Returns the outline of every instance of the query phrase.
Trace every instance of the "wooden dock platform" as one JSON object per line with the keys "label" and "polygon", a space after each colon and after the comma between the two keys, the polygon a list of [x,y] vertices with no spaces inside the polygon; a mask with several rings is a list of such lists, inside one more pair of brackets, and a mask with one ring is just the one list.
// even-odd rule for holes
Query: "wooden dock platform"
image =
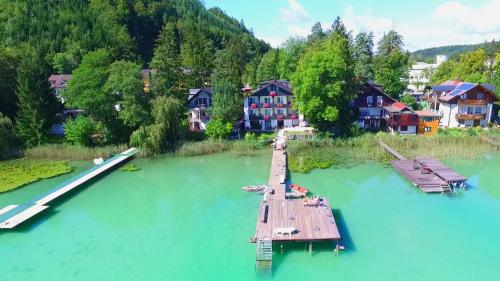
{"label": "wooden dock platform", "polygon": [[[323,198],[321,206],[313,207],[305,206],[302,199],[286,199],[287,187],[285,182],[287,173],[287,155],[284,149],[274,149],[273,154],[268,185],[270,188],[263,197],[263,199],[260,203],[256,228],[255,241],[269,239],[273,241],[309,241],[340,240],[341,237],[331,210],[331,206],[326,198]],[[281,235],[276,233],[274,230],[282,228],[293,228],[297,230],[292,233]]]}
{"label": "wooden dock platform", "polygon": [[74,189],[91,180],[109,170],[117,165],[134,156],[137,152],[136,148],[132,148],[114,156],[101,164],[94,167],[61,184],[23,204],[19,205],[10,205],[0,210],[0,229],[11,229],[31,218],[49,207],[47,204]]}
{"label": "wooden dock platform", "polygon": [[391,165],[401,174],[404,176],[416,186],[426,193],[439,193],[453,191],[454,188],[465,187],[465,183],[467,178],[433,158],[429,157],[422,157],[412,160],[408,160],[395,150],[379,140],[379,144],[389,153],[399,160],[391,161]]}

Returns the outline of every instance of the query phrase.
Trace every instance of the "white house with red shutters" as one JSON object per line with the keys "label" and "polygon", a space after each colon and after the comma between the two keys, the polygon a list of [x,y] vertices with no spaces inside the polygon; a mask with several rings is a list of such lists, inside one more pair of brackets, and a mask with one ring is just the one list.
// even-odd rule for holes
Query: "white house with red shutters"
{"label": "white house with red shutters", "polygon": [[273,80],[260,83],[259,88],[246,97],[244,101],[244,117],[245,127],[247,130],[266,131],[272,131],[277,129],[295,127],[301,125],[305,125],[303,118],[292,107],[293,97],[293,93],[289,82],[284,80]]}

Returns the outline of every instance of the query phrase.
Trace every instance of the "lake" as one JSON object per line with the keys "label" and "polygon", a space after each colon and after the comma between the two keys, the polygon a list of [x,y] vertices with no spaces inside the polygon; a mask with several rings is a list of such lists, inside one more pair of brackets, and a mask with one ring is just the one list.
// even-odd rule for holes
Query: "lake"
{"label": "lake", "polygon": [[[255,156],[235,158],[232,154],[220,154],[190,158],[161,158],[132,160],[141,170],[134,172],[115,171],[86,186],[54,205],[47,212],[13,231],[0,231],[0,280],[228,280],[255,280],[255,245],[248,242],[255,232],[259,195],[242,192],[239,187],[267,182],[271,155],[269,150]],[[313,254],[309,254],[303,243],[285,245],[283,253],[276,246],[273,258],[273,280],[301,280],[500,280],[500,245],[498,241],[500,230],[500,154],[473,161],[456,161],[446,163],[469,178],[470,189],[455,196],[422,194],[390,167],[372,163],[360,164],[350,168],[316,170],[309,174],[292,174],[292,181],[309,188],[313,193],[328,197],[339,225],[347,249],[338,256],[334,256],[332,245],[313,244]],[[89,163],[76,163],[75,173],[38,182],[0,196],[0,207],[25,201],[89,167]]]}

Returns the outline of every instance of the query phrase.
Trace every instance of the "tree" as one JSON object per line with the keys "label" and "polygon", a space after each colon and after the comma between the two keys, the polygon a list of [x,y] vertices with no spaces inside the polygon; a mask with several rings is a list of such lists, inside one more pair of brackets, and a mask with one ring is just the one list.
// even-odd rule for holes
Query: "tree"
{"label": "tree", "polygon": [[214,49],[212,40],[206,36],[204,31],[198,23],[192,20],[188,20],[182,22],[179,24],[183,35],[181,42],[181,59],[183,68],[187,76],[188,87],[193,88],[202,87],[210,82],[211,71],[213,67],[213,55],[215,51]]}
{"label": "tree", "polygon": [[443,82],[447,80],[453,80],[457,79],[457,77],[453,77],[452,74],[456,66],[456,62],[453,61],[453,60],[449,60],[444,62],[436,68],[435,72],[432,75],[430,81],[431,84],[438,84]]}
{"label": "tree", "polygon": [[486,65],[487,58],[486,53],[484,49],[478,49],[474,51],[469,53],[461,54],[457,63],[451,74],[453,78],[456,77],[460,80],[468,82],[479,83],[484,83],[489,82],[489,76],[488,69]]}
{"label": "tree", "polygon": [[80,115],[75,119],[70,118],[65,122],[64,127],[65,137],[67,142],[78,145],[85,146],[91,146],[93,142],[92,137],[94,134],[96,127],[94,123],[90,118]]}
{"label": "tree", "polygon": [[77,56],[72,53],[58,53],[54,55],[53,60],[53,67],[56,72],[60,74],[65,74],[70,73],[77,67],[79,63],[79,58],[78,60]]}
{"label": "tree", "polygon": [[374,74],[376,82],[377,82],[384,86],[384,90],[393,97],[396,98],[406,89],[408,83],[409,61],[409,54],[403,51],[403,37],[394,31],[391,31],[383,37],[379,42],[377,55],[374,59]]}
{"label": "tree", "polygon": [[291,76],[295,71],[299,60],[306,48],[306,42],[304,39],[298,38],[291,38],[286,41],[283,46],[279,51],[279,57],[278,70],[280,79],[290,80]]}
{"label": "tree", "polygon": [[63,94],[66,101],[66,106],[84,110],[87,114],[97,121],[103,122],[108,125],[116,116],[115,105],[118,98],[115,93],[109,93],[104,90],[104,86],[108,78],[108,69],[111,63],[110,53],[104,49],[100,49],[89,53],[84,56],[80,65],[74,72],[67,89]]}
{"label": "tree", "polygon": [[16,95],[16,85],[17,67],[20,61],[18,56],[12,49],[0,47],[0,113],[3,113],[12,120],[15,118],[17,111],[18,103],[18,99]]}
{"label": "tree", "polygon": [[404,45],[403,41],[403,37],[395,31],[391,30],[386,34],[379,40],[378,45],[377,54],[380,56],[385,56],[390,54],[394,51],[397,50],[402,51]]}
{"label": "tree", "polygon": [[180,35],[175,22],[167,22],[164,25],[163,30],[158,39],[151,65],[155,71],[152,77],[152,89],[156,96],[166,96],[180,98],[178,99],[184,98],[187,87],[184,80],[184,73],[182,69],[180,58]]}
{"label": "tree", "polygon": [[245,51],[241,43],[235,39],[231,39],[227,45],[225,49],[218,51],[215,60],[215,66],[211,78],[212,84],[215,84],[215,81],[225,79],[223,80],[228,80],[239,89],[242,83],[241,81],[245,64],[244,63],[244,58],[241,53]]}
{"label": "tree", "polygon": [[5,116],[0,112],[0,160],[6,159],[16,155],[18,151],[17,150],[19,145],[17,137],[13,130],[13,125],[14,125],[12,121],[9,117]]}
{"label": "tree", "polygon": [[337,33],[342,36],[348,39],[349,39],[350,35],[350,33],[347,29],[339,16],[337,16],[334,22],[331,27],[331,32],[333,33]]}
{"label": "tree", "polygon": [[261,57],[255,57],[254,59],[247,64],[245,66],[242,76],[242,82],[251,86],[252,87],[256,87],[260,83],[257,79],[257,70],[261,60]]}
{"label": "tree", "polygon": [[215,80],[213,84],[213,93],[212,97],[213,101],[212,105],[210,109],[212,118],[219,120],[225,123],[229,123],[233,124],[242,114],[242,107],[241,107],[243,99],[242,92],[238,86],[228,79],[220,78],[222,79]]}
{"label": "tree", "polygon": [[374,47],[373,39],[373,34],[371,31],[370,33],[360,32],[356,37],[354,41],[353,54],[355,62],[355,66],[354,70],[356,77],[360,78],[364,80],[370,80],[374,79],[373,66],[372,68],[373,58],[373,45]]}
{"label": "tree", "polygon": [[320,22],[318,22],[314,24],[311,29],[311,33],[308,37],[307,41],[311,43],[320,41],[326,36],[323,30]]}
{"label": "tree", "polygon": [[145,94],[140,65],[131,62],[123,61],[116,61],[110,65],[108,72],[109,76],[104,86],[104,90],[108,96],[118,96],[117,99],[120,109],[118,113],[118,118],[122,120],[124,124],[132,128],[137,128],[140,124],[148,122],[149,114],[149,97]]}
{"label": "tree", "polygon": [[296,71],[292,76],[292,83],[294,87],[295,102],[294,105],[311,123],[321,130],[328,130],[334,127],[341,131],[345,131],[352,121],[352,117],[349,112],[348,106],[348,102],[355,97],[357,90],[356,84],[354,80],[354,66],[352,57],[349,48],[349,43],[346,38],[334,32],[323,42],[319,45],[308,48],[308,49],[300,60]]}
{"label": "tree", "polygon": [[228,122],[224,122],[223,120],[217,119],[213,119],[207,124],[206,133],[210,138],[219,139],[226,139],[231,134],[233,127],[232,123]]}
{"label": "tree", "polygon": [[256,76],[257,81],[259,82],[278,79],[279,77],[278,68],[277,70],[278,62],[278,51],[274,49],[271,49],[263,56],[257,69]]}
{"label": "tree", "polygon": [[492,82],[495,87],[495,91],[496,95],[500,97],[500,53],[497,53],[496,56],[496,63],[494,69],[494,75],[492,81]]}
{"label": "tree", "polygon": [[48,75],[48,71],[47,64],[35,50],[28,48],[24,53],[22,62],[18,68],[17,77],[17,95],[19,99],[19,108],[16,120],[16,131],[18,135],[26,145],[30,147],[38,145],[45,141],[50,128],[54,122],[58,109],[59,104],[51,87],[47,79]]}
{"label": "tree", "polygon": [[408,81],[409,56],[405,53],[396,49],[389,54],[383,57],[378,57],[377,67],[375,69],[375,81],[383,85],[385,92],[394,98],[398,98],[400,94],[404,92],[407,87]]}
{"label": "tree", "polygon": [[171,151],[175,149],[182,136],[184,125],[180,116],[184,115],[184,107],[182,102],[174,97],[160,96],[153,101],[152,108],[153,123],[146,126],[142,126],[133,133],[130,139],[131,146],[140,146],[148,152],[156,154],[166,151]]}
{"label": "tree", "polygon": [[421,105],[417,102],[415,97],[411,95],[407,94],[406,94],[401,97],[401,102],[412,108],[414,110],[420,110],[422,109]]}

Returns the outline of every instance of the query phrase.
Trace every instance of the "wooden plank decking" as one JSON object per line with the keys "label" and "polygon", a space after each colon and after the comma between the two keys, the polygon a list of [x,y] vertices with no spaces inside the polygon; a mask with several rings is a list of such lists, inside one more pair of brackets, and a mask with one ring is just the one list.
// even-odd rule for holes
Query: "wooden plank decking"
{"label": "wooden plank decking", "polygon": [[[408,160],[396,151],[381,141],[379,139],[379,144],[388,152],[398,159],[398,160],[391,161],[391,165],[400,173],[413,183],[416,186],[426,193],[432,193],[452,191],[452,187],[463,186],[467,178],[461,175],[454,170],[446,166],[436,159],[429,157],[422,157],[412,160]],[[424,167],[429,171],[423,172],[421,167]]]}
{"label": "wooden plank decking", "polygon": [[36,215],[42,211],[48,208],[47,204],[74,189],[89,181],[105,172],[133,156],[138,151],[133,148],[116,155],[103,163],[94,167],[63,183],[27,202],[21,205],[10,205],[0,210],[0,229],[9,229],[13,228]]}
{"label": "wooden plank decking", "polygon": [[[270,176],[268,184],[271,190],[266,193],[260,204],[257,219],[255,239],[259,240],[270,239],[273,241],[308,241],[337,240],[342,239],[331,210],[331,206],[326,198],[323,198],[322,206],[314,207],[305,207],[302,199],[286,199],[286,184],[280,182],[280,179],[286,178],[287,170],[287,158],[286,151],[274,149],[273,154],[270,172]],[[280,235],[273,233],[276,228],[289,228],[290,226],[298,230],[291,234]]]}

